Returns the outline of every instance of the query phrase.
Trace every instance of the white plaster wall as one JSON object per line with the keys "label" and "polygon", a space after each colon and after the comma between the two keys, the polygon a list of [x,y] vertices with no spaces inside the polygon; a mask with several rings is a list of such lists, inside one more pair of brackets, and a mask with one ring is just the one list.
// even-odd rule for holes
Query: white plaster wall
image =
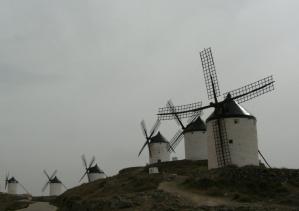
{"label": "white plaster wall", "polygon": [[[225,118],[225,123],[227,134],[228,140],[232,140],[232,143],[229,143],[229,147],[232,164],[240,167],[248,165],[254,165],[259,166],[258,151],[258,142],[257,135],[256,120],[252,119],[244,118]],[[212,120],[207,123],[208,158],[208,163],[209,169],[218,168],[217,158],[216,155],[215,144],[212,125],[215,120]],[[234,122],[237,121],[237,123]]]}
{"label": "white plaster wall", "polygon": [[103,173],[92,173],[88,174],[90,181],[90,182],[100,179],[106,178],[105,174]]}
{"label": "white plaster wall", "polygon": [[17,189],[18,183],[8,183],[7,188],[7,193],[10,194],[17,194]]}
{"label": "white plaster wall", "polygon": [[50,183],[49,186],[49,195],[52,196],[57,196],[61,194],[62,192],[62,184],[60,183]]}
{"label": "white plaster wall", "polygon": [[188,160],[208,160],[207,133],[206,131],[195,131],[193,132],[188,132],[184,134],[185,152],[185,158]]}
{"label": "white plaster wall", "polygon": [[168,143],[163,143],[163,142],[161,143],[150,143],[149,148],[150,146],[151,154],[149,161],[151,163],[149,164],[156,163],[160,160],[161,162],[170,161],[170,152],[168,150]]}
{"label": "white plaster wall", "polygon": [[149,174],[158,174],[159,173],[159,169],[156,167],[152,167],[150,168],[149,169]]}

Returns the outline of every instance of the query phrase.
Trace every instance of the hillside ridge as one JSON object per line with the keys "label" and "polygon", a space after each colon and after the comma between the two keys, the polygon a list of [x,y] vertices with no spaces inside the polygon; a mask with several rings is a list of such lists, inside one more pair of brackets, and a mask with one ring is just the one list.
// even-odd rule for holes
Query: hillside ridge
{"label": "hillside ridge", "polygon": [[[60,207],[59,211],[70,211],[129,210],[214,210],[299,210],[299,170],[285,169],[268,169],[262,166],[258,167],[250,166],[239,168],[232,166],[219,169],[208,170],[207,165],[207,161],[195,161],[181,160],[155,164],[143,167],[133,167],[124,169],[114,176],[78,186],[67,191],[52,202],[57,206]],[[148,175],[148,169],[153,166],[158,167],[161,173]]]}

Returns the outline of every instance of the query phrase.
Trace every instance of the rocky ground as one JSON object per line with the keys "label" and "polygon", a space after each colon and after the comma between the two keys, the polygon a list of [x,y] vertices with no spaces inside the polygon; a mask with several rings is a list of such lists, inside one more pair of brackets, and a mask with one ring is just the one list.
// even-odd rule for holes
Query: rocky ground
{"label": "rocky ground", "polygon": [[19,195],[12,195],[4,193],[0,193],[0,211],[11,211],[15,210],[42,211],[56,211],[56,207],[53,206],[48,203],[51,202],[57,198],[55,197],[47,197],[43,196],[39,197],[33,197],[30,195],[25,194]]}
{"label": "rocky ground", "polygon": [[122,210],[126,211],[131,210],[157,210],[161,211],[184,210],[188,211],[195,210],[258,210],[262,211],[267,210],[299,210],[299,170],[279,169],[267,169],[263,167],[246,167],[242,168],[230,167],[209,171],[207,168],[207,162],[197,162],[183,160],[157,164],[156,165],[162,173],[153,175],[148,175],[148,166],[144,167],[128,168],[120,171],[118,175],[105,179],[82,185],[69,190],[52,202],[60,207],[59,211],[98,211]]}
{"label": "rocky ground", "polygon": [[12,195],[1,193],[0,194],[0,211],[13,210],[15,210],[28,207],[28,206],[30,203],[30,197],[26,195]]}

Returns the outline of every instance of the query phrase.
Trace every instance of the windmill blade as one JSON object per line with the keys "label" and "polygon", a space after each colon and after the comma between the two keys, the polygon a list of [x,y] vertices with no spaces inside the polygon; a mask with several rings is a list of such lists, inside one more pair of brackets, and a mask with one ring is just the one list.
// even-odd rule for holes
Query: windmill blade
{"label": "windmill blade", "polygon": [[268,167],[271,168],[270,164],[269,164],[263,155],[260,151],[259,149],[258,152]]}
{"label": "windmill blade", "polygon": [[9,173],[6,174],[5,183],[5,191],[7,189],[9,177]]}
{"label": "windmill blade", "polygon": [[174,113],[173,108],[168,107],[168,106],[163,108],[159,108],[158,113],[158,118],[161,120],[170,120],[175,119],[175,116],[172,114],[177,114],[178,117],[182,119],[183,118],[188,118],[192,116],[194,112],[200,111],[214,106],[211,105],[202,107],[202,102],[197,102],[195,103],[177,106],[174,107],[175,112]]}
{"label": "windmill blade", "polygon": [[64,183],[61,183],[63,187],[67,190],[68,190],[68,189]]}
{"label": "windmill blade", "polygon": [[91,169],[92,164],[93,165],[95,161],[95,156],[93,156],[89,164],[88,170],[90,167]]}
{"label": "windmill blade", "polygon": [[201,111],[196,111],[198,112],[194,112],[192,116],[187,120],[187,124],[189,124],[195,121],[195,119],[196,121],[198,117],[202,115],[203,112]]}
{"label": "windmill blade", "polygon": [[183,130],[178,130],[177,132],[171,140],[170,143],[170,147],[169,145],[168,151],[172,150],[172,149],[174,150],[180,142],[182,139],[184,135],[183,132]]}
{"label": "windmill blade", "polygon": [[171,100],[170,99],[167,103],[167,105],[172,111],[175,118],[174,118],[179,127],[181,127],[184,131],[185,127],[178,115],[179,114],[174,113],[176,112],[175,107]]}
{"label": "windmill blade", "polygon": [[141,128],[143,132],[146,139],[146,141],[142,147],[139,153],[138,154],[138,158],[142,152],[146,146],[146,145],[148,146],[150,157],[151,155],[151,153],[149,145],[149,141],[152,136],[156,131],[158,128],[160,124],[160,120],[158,118],[157,120],[151,131],[150,136],[148,136],[146,128],[145,122],[143,119],[141,122]]}
{"label": "windmill blade", "polygon": [[[146,141],[142,147],[138,155],[138,158],[142,152],[147,144],[148,145],[149,145],[149,141],[147,139]],[[151,152],[150,153],[151,155]]]}
{"label": "windmill blade", "polygon": [[30,194],[28,190],[25,188],[23,184],[19,182],[20,183],[18,183],[23,190],[28,194]]}
{"label": "windmill blade", "polygon": [[228,139],[226,130],[225,121],[224,119],[217,119],[212,123],[214,139],[215,141],[215,145],[216,155],[217,159],[218,167],[223,167],[231,164],[231,158],[230,154],[229,147]]}
{"label": "windmill blade", "polygon": [[171,151],[175,153],[175,151],[173,147],[169,144],[167,145],[169,145],[168,148],[169,153]]}
{"label": "windmill blade", "polygon": [[151,159],[152,155],[151,149],[149,143],[149,142],[148,140],[148,144],[147,144],[149,152],[149,156]]}
{"label": "windmill blade", "polygon": [[57,170],[55,170],[52,174],[50,178],[51,179],[52,179],[56,176],[57,172]]}
{"label": "windmill blade", "polygon": [[[100,169],[104,174],[107,178],[108,177],[107,174],[103,171],[104,170],[100,168]],[[99,165],[100,167],[100,164]]]}
{"label": "windmill blade", "polygon": [[146,127],[145,122],[143,119],[140,124],[141,124],[141,128],[143,133],[146,138],[147,140],[148,138],[147,130]]}
{"label": "windmill blade", "polygon": [[48,179],[49,181],[51,179],[49,175],[46,170],[43,170],[43,172],[46,176]]}
{"label": "windmill blade", "polygon": [[[220,95],[220,90],[216,72],[216,70],[213,57],[211,48],[207,48],[200,52],[200,54],[203,70],[205,81],[208,97],[210,100],[214,98],[214,91],[215,91],[215,97],[221,96]],[[213,88],[213,84],[215,89],[215,90]]]}
{"label": "windmill blade", "polygon": [[[86,176],[88,172],[86,170],[85,172],[81,178],[80,178],[79,182],[81,182],[85,176]],[[89,181],[89,178],[88,179]]]}
{"label": "windmill blade", "polygon": [[82,155],[81,156],[82,161],[84,168],[85,166],[86,171],[88,168],[86,158],[84,154]]}
{"label": "windmill blade", "polygon": [[161,122],[158,118],[155,123],[150,132],[150,137],[149,135],[148,139],[151,139],[154,134],[155,134],[161,123]]}
{"label": "windmill blade", "polygon": [[247,85],[238,89],[236,89],[230,92],[224,93],[225,98],[227,94],[230,94],[233,100],[237,101],[238,103],[242,103],[259,96],[274,90],[274,82],[275,82],[272,75],[271,75],[253,83]]}
{"label": "windmill blade", "polygon": [[44,192],[49,184],[51,182],[48,181],[44,186],[42,189],[42,192]]}

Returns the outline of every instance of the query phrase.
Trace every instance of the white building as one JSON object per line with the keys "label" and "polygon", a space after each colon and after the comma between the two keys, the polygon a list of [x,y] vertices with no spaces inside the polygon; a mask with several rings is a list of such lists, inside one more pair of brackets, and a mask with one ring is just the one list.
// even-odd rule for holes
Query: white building
{"label": "white building", "polygon": [[[206,121],[207,127],[208,155],[208,165],[209,169],[221,167],[232,164],[239,167],[249,165],[259,165],[258,152],[258,144],[256,122],[256,118],[248,112],[236,102],[231,100],[229,96],[223,102],[223,106],[215,109],[215,110]],[[221,124],[222,134],[228,134],[223,136],[222,141],[220,141],[218,124]]]}
{"label": "white building", "polygon": [[195,121],[191,122],[184,130],[184,134],[185,152],[185,159],[190,160],[206,160],[208,159],[207,140],[207,131],[205,123],[202,121],[201,117],[198,117]]}
{"label": "white building", "polygon": [[90,182],[92,182],[99,179],[103,179],[107,177],[106,176],[104,172],[99,168],[97,164],[94,166],[89,168],[88,171],[88,177]]}
{"label": "white building", "polygon": [[149,159],[150,164],[161,162],[170,161],[170,152],[168,151],[169,147],[169,142],[162,136],[160,132],[158,132],[156,136],[155,136],[150,139],[149,148],[150,148]]}
{"label": "white building", "polygon": [[8,180],[7,181],[7,193],[10,194],[17,194],[18,182],[14,177],[12,177]]}
{"label": "white building", "polygon": [[150,167],[149,170],[149,174],[158,174],[159,172],[159,171],[158,167]]}
{"label": "white building", "polygon": [[55,176],[54,178],[50,180],[49,185],[49,195],[52,196],[57,196],[61,194],[62,192],[62,188],[63,186],[61,181]]}

